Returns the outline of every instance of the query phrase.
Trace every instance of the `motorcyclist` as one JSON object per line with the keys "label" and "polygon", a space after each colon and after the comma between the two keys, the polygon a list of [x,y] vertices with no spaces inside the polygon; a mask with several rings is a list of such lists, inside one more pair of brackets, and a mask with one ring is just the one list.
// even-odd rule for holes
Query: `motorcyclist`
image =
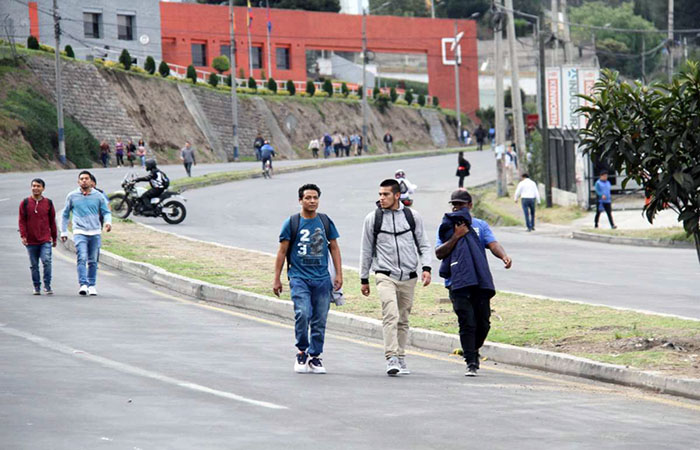
{"label": "motorcyclist", "polygon": [[143,211],[146,212],[154,210],[150,199],[156,198],[163,194],[169,185],[169,179],[166,174],[157,168],[157,164],[154,159],[150,159],[145,162],[145,167],[148,172],[145,176],[133,179],[134,183],[139,182],[148,181],[151,187],[151,188],[140,197],[142,202]]}
{"label": "motorcyclist", "polygon": [[399,183],[401,193],[400,198],[401,202],[405,204],[407,202],[412,203],[410,198],[415,192],[417,185],[412,184],[406,177],[405,173],[402,169],[398,169],[395,173],[395,178]]}
{"label": "motorcyclist", "polygon": [[270,145],[269,141],[265,140],[263,145],[260,150],[262,162],[262,166],[263,172],[265,169],[265,165],[268,160],[270,163],[270,168],[272,171],[272,157],[275,156],[275,152],[274,148]]}

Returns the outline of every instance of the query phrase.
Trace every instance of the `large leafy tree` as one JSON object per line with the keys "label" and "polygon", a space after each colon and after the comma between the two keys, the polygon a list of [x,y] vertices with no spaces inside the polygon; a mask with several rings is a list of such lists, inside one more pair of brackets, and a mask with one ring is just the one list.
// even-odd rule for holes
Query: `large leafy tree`
{"label": "large leafy tree", "polygon": [[676,212],[687,233],[694,235],[699,260],[700,260],[700,70],[697,63],[691,63],[670,83],[661,83],[645,86],[640,83],[620,82],[618,73],[604,70],[592,96],[586,98],[592,105],[580,109],[589,118],[586,128],[581,130],[582,144],[593,159],[606,161],[614,170],[626,172],[623,187],[631,178],[644,187],[649,200],[645,208],[646,217],[650,223],[659,211],[669,208]]}

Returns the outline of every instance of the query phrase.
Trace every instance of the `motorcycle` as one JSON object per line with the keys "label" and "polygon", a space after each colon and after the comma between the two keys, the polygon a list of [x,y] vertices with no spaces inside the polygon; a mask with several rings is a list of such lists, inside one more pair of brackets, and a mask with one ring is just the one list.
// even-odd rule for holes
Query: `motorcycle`
{"label": "motorcycle", "polygon": [[152,209],[144,212],[141,197],[148,189],[136,185],[134,174],[127,174],[124,178],[121,185],[123,190],[117,191],[109,196],[109,206],[111,211],[114,216],[121,219],[125,219],[132,213],[137,216],[152,217],[162,217],[168,224],[179,224],[186,218],[186,209],[184,205],[186,199],[178,192],[166,190],[159,197],[152,199]]}

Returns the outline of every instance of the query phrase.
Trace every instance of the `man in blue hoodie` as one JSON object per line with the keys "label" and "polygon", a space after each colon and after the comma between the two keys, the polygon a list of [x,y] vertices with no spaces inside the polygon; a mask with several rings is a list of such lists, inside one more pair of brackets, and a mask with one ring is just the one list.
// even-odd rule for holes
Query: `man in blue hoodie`
{"label": "man in blue hoodie", "polygon": [[604,170],[600,172],[599,180],[597,180],[595,184],[595,189],[597,196],[597,205],[594,223],[595,228],[598,228],[599,218],[602,212],[605,211],[612,229],[616,229],[618,227],[613,223],[611,204],[611,184],[608,180],[608,171]]}
{"label": "man in blue hoodie", "polygon": [[479,349],[483,344],[490,329],[490,298],[495,295],[495,289],[486,257],[485,248],[489,249],[493,255],[502,260],[507,270],[511,267],[512,261],[503,248],[496,240],[487,223],[479,219],[472,218],[469,211],[472,205],[471,195],[463,188],[453,192],[451,196],[452,212],[446,214],[439,228],[436,246],[436,257],[443,261],[440,268],[440,274],[445,280],[445,285],[449,290],[454,312],[458,317],[460,341],[467,365],[466,376],[475,376],[479,367]]}

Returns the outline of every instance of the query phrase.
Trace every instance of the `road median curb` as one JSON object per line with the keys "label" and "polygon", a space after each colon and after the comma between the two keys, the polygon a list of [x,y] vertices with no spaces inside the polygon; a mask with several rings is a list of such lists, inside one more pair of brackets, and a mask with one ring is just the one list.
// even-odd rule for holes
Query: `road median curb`
{"label": "road median curb", "polygon": [[628,237],[607,235],[580,231],[572,231],[572,239],[584,240],[594,242],[634,246],[651,247],[674,248],[681,249],[691,249],[695,247],[691,242],[675,241],[659,239],[635,238]]}
{"label": "road median curb", "polygon": [[[572,376],[580,377],[627,386],[646,389],[696,400],[700,400],[700,379],[671,378],[656,373],[632,370],[620,365],[607,364],[565,354],[498,343],[486,342],[480,352],[491,361]],[[271,316],[290,322],[293,315],[292,302],[209,283],[174,274],[151,264],[133,261],[106,251],[100,251],[100,263],[187,296],[206,302],[229,306],[266,316]],[[382,323],[378,320],[332,310],[328,314],[328,329],[374,339],[382,340]],[[448,353],[461,346],[459,336],[420,328],[411,328],[408,344],[419,349]],[[63,246],[68,250],[75,253],[73,241],[69,239]]]}

